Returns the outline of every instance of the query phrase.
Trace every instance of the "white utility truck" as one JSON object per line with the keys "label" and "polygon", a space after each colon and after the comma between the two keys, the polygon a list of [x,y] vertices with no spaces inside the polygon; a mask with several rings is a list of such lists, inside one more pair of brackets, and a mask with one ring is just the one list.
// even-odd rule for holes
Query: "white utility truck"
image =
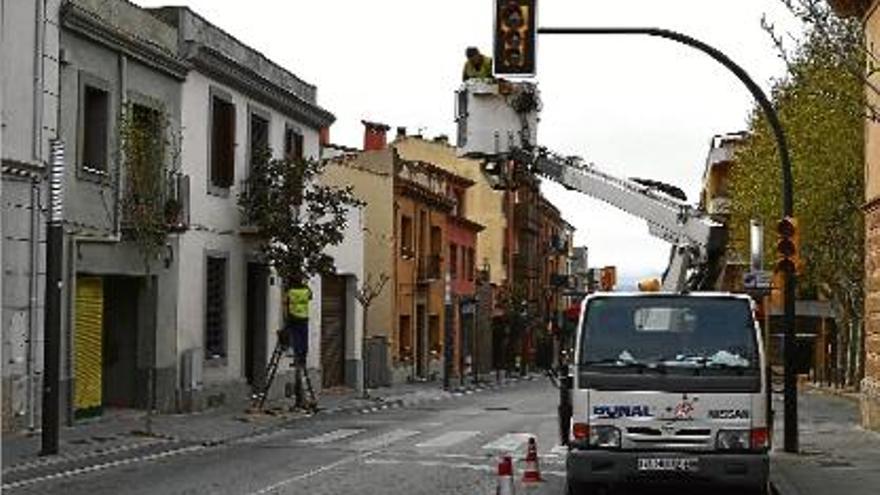
{"label": "white utility truck", "polygon": [[747,493],[766,493],[769,468],[768,451],[770,443],[767,398],[766,359],[752,301],[748,296],[714,293],[665,294],[661,293],[613,293],[588,296],[583,304],[572,371],[570,440],[567,461],[567,480],[570,494],[590,493],[597,488],[633,484],[679,483],[737,487]]}
{"label": "white utility truck", "polygon": [[568,493],[579,494],[621,485],[675,483],[738,487],[754,493],[767,492],[771,422],[766,356],[752,301],[748,296],[708,292],[716,289],[726,241],[724,228],[697,208],[688,204],[674,187],[652,181],[613,177],[576,157],[562,157],[536,145],[541,100],[535,84],[492,80],[466,81],[457,94],[458,149],[462,155],[482,159],[485,174],[501,188],[507,188],[523,172],[539,176],[608,203],[647,222],[650,233],[672,244],[671,260],[662,280],[661,292],[629,294],[612,293],[590,295],[583,301],[573,364],[562,373],[559,411],[562,442],[568,445],[567,470]]}

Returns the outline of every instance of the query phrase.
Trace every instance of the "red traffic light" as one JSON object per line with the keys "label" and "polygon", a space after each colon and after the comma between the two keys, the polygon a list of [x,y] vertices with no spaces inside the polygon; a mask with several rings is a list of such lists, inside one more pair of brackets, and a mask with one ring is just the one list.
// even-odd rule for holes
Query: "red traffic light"
{"label": "red traffic light", "polygon": [[789,238],[795,236],[797,232],[797,227],[795,219],[788,217],[784,217],[777,225],[777,232],[781,237]]}

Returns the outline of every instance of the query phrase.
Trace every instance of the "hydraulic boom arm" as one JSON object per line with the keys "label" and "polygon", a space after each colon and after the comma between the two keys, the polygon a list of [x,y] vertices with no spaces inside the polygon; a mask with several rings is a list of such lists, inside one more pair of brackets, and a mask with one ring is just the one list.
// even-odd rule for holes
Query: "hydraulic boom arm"
{"label": "hydraulic boom arm", "polygon": [[514,161],[527,167],[531,172],[560,184],[568,189],[577,191],[605,202],[645,221],[651,234],[672,244],[673,248],[670,263],[662,280],[662,291],[705,290],[714,288],[720,258],[725,244],[725,231],[720,224],[712,220],[702,212],[685,202],[633,180],[618,178],[603,172],[575,157],[563,157],[541,148],[527,149],[511,149],[510,156]]}

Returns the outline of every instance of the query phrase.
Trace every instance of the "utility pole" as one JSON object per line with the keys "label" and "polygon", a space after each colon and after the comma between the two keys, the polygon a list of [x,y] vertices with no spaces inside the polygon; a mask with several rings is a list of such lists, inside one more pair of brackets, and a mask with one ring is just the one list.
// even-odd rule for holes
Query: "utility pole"
{"label": "utility pole", "polygon": [[61,344],[61,308],[63,281],[63,245],[64,239],[63,208],[65,144],[57,138],[50,142],[49,197],[49,220],[47,224],[46,270],[44,321],[44,371],[43,375],[41,455],[56,455],[59,451],[60,430]]}

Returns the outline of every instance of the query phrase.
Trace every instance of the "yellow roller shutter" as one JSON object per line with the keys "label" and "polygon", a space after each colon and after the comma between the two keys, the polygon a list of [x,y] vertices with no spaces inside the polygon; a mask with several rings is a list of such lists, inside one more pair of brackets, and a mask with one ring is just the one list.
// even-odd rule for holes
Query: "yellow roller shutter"
{"label": "yellow roller shutter", "polygon": [[103,302],[103,285],[101,277],[78,277],[76,284],[76,311],[74,341],[75,390],[74,403],[77,417],[93,416],[101,413],[102,399],[102,370]]}

